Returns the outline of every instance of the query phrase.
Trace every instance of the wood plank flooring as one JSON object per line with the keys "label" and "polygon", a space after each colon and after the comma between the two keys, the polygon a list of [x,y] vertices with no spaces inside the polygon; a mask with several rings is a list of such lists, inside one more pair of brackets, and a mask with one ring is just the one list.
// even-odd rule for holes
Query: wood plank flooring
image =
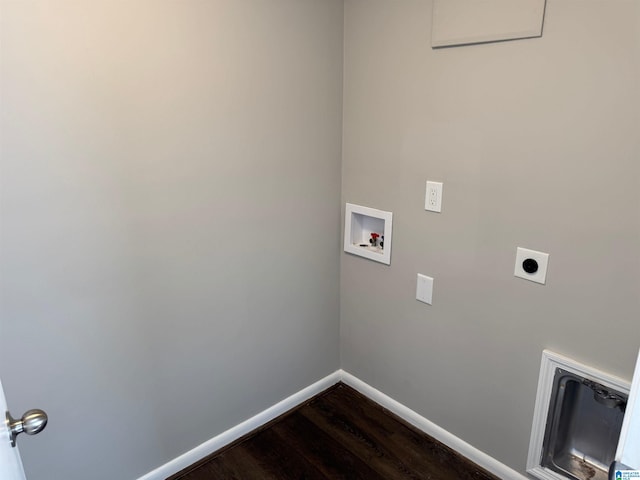
{"label": "wood plank flooring", "polygon": [[300,406],[166,480],[210,480],[214,479],[235,480],[319,480],[323,479],[378,480],[422,479],[443,480],[499,480],[490,474],[346,385],[339,383]]}

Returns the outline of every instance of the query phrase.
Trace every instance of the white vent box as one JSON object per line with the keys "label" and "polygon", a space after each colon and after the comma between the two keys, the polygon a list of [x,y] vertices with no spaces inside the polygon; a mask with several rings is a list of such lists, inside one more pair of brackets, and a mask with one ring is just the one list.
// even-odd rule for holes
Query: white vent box
{"label": "white vent box", "polygon": [[389,265],[391,257],[392,233],[392,212],[383,211],[368,207],[347,203],[345,211],[344,251],[356,255],[378,262]]}

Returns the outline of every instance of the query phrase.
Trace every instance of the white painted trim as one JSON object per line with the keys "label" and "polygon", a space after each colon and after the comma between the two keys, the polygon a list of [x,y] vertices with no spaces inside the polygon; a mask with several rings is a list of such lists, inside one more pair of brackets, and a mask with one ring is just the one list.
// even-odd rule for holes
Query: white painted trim
{"label": "white painted trim", "polygon": [[638,409],[640,408],[640,353],[639,353],[636,364],[624,417],[615,458],[619,462],[631,468],[640,469],[640,414]]}
{"label": "white painted trim", "polygon": [[340,370],[342,381],[401,418],[454,450],[471,461],[493,474],[503,479],[514,480],[526,480],[526,477],[481,451],[407,407],[347,372]]}
{"label": "white painted trim", "polygon": [[3,389],[1,380],[0,383],[0,413],[2,417],[0,421],[0,477],[4,480],[25,480],[25,475],[19,451],[18,445],[11,447],[10,439],[11,437],[7,422],[5,420],[5,412],[9,411]]}
{"label": "white painted trim", "polygon": [[566,480],[566,477],[540,465],[542,456],[544,436],[549,409],[550,398],[556,369],[559,368],[577,375],[591,379],[603,385],[628,395],[630,386],[628,382],[620,378],[577,362],[567,357],[544,349],[542,356],[532,426],[526,469],[529,474],[543,480]]}
{"label": "white painted trim", "polygon": [[[346,203],[345,210],[344,251],[356,255],[378,262],[389,265],[391,261],[392,235],[392,212],[384,211],[369,207]],[[366,229],[363,229],[363,225],[357,220],[358,216],[379,220],[383,222],[384,249],[377,248],[363,247],[359,246],[360,242],[368,243],[368,238],[363,238],[363,233],[368,232],[367,237],[371,232]],[[357,239],[356,244],[353,243],[354,235]]]}
{"label": "white painted trim", "polygon": [[337,383],[340,381],[340,371],[336,371],[302,390],[288,397],[258,414],[227,430],[141,477],[137,480],[163,480],[196,462],[274,419]]}
{"label": "white painted trim", "polygon": [[484,469],[503,479],[514,480],[526,480],[526,477],[469,444],[354,376],[340,369],[317,382],[251,418],[205,442],[138,479],[139,480],[163,480],[265,424],[335,384],[341,381],[350,386],[417,428],[441,442]]}

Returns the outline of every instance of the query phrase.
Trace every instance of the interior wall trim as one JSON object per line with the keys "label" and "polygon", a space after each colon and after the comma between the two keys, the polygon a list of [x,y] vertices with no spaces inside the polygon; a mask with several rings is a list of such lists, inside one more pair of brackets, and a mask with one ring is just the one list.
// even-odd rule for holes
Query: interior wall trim
{"label": "interior wall trim", "polygon": [[323,391],[341,381],[353,388],[409,423],[457,452],[491,473],[503,479],[516,480],[528,480],[521,474],[476,448],[402,404],[349,373],[340,369],[239,424],[203,443],[143,476],[137,480],[163,480],[265,424]]}
{"label": "interior wall trim", "polygon": [[185,468],[265,424],[337,383],[341,381],[339,369],[329,375],[250,418],[210,439],[141,477],[137,480],[164,480],[168,477],[177,473]]}
{"label": "interior wall trim", "polygon": [[341,371],[341,381],[350,386],[417,428],[439,441],[486,470],[502,479],[515,480],[527,480],[527,477],[519,473],[439,426],[402,404],[347,372]]}

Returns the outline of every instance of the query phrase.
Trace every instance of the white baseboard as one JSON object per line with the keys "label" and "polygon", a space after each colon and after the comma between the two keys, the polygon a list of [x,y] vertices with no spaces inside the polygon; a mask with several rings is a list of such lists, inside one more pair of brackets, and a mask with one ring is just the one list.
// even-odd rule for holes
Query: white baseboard
{"label": "white baseboard", "polygon": [[236,426],[218,435],[141,477],[137,480],[163,480],[216,451],[270,421],[337,383],[341,381],[350,386],[417,428],[456,451],[481,467],[502,479],[509,480],[528,480],[525,476],[517,472],[435,424],[352,375],[342,370],[338,370],[333,373]]}
{"label": "white baseboard", "polygon": [[185,468],[265,424],[309,399],[340,381],[340,372],[339,370],[283,400],[243,422],[227,430],[141,477],[137,480],[163,480]]}
{"label": "white baseboard", "polygon": [[527,477],[519,473],[469,444],[400,403],[347,372],[341,370],[340,375],[342,382],[348,385],[422,431],[439,441],[486,470],[502,479],[509,480],[527,480]]}

